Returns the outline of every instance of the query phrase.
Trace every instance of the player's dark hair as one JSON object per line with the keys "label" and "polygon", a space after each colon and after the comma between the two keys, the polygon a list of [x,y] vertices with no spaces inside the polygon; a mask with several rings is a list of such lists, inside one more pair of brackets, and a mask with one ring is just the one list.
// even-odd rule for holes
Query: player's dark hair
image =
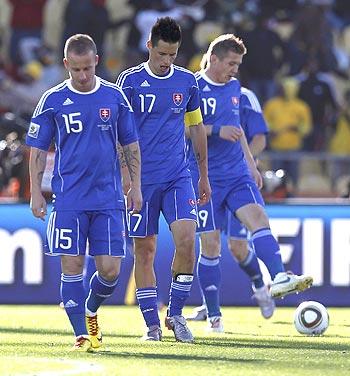
{"label": "player's dark hair", "polygon": [[181,29],[178,23],[173,19],[169,17],[165,17],[161,18],[158,18],[156,23],[153,25],[150,36],[150,39],[153,47],[157,46],[159,39],[167,43],[174,44],[178,42],[181,43]]}
{"label": "player's dark hair", "polygon": [[246,54],[247,50],[242,40],[234,35],[232,34],[223,34],[213,40],[210,44],[206,53],[204,54],[200,65],[202,69],[205,69],[209,61],[211,55],[216,55],[221,60],[226,56],[229,51],[231,51],[239,55],[243,55]]}
{"label": "player's dark hair", "polygon": [[64,55],[66,59],[67,57],[69,52],[73,52],[78,55],[84,55],[91,51],[96,55],[97,54],[97,50],[96,45],[92,38],[89,35],[85,34],[76,34],[67,39],[64,49]]}

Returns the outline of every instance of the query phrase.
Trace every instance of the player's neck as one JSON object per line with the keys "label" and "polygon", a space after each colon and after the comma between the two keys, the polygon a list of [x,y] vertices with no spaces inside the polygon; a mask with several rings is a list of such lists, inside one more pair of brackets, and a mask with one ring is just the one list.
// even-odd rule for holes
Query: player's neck
{"label": "player's neck", "polygon": [[72,86],[74,90],[84,93],[92,91],[96,86],[96,76],[94,76],[93,80],[92,80],[90,85],[82,86],[76,83],[72,78],[70,79],[71,85]]}
{"label": "player's neck", "polygon": [[209,68],[204,71],[206,75],[209,79],[215,83],[220,84],[220,80],[218,78],[217,74],[211,69]]}
{"label": "player's neck", "polygon": [[171,70],[171,68],[170,68],[165,72],[159,72],[156,68],[149,59],[147,62],[147,63],[150,70],[154,75],[161,77],[169,75],[169,74]]}

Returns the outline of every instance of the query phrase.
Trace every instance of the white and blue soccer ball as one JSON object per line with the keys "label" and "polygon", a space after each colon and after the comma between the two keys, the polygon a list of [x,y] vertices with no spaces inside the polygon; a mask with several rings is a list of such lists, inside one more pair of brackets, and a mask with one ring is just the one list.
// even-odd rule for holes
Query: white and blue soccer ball
{"label": "white and blue soccer ball", "polygon": [[302,334],[307,335],[311,335],[318,336],[323,334],[327,329],[329,325],[329,315],[327,310],[325,306],[318,302],[314,301],[305,301],[298,306],[295,312],[294,319],[294,324],[297,331]]}

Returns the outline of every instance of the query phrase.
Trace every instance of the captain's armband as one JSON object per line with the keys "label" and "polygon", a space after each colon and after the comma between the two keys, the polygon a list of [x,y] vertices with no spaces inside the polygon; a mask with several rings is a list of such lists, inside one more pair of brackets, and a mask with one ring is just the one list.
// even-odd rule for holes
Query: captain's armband
{"label": "captain's armband", "polygon": [[186,127],[195,126],[199,124],[203,122],[202,115],[199,107],[195,110],[190,112],[187,112],[186,111],[184,119]]}

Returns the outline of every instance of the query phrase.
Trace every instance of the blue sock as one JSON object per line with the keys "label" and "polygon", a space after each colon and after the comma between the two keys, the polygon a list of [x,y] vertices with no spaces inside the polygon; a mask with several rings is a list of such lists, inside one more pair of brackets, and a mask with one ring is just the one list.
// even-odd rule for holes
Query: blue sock
{"label": "blue sock", "polygon": [[172,282],[169,295],[168,316],[170,317],[180,315],[182,315],[182,310],[184,306],[185,302],[189,296],[193,280],[193,274],[177,274]]}
{"label": "blue sock", "polygon": [[61,287],[60,289],[62,302],[64,303],[64,307],[73,328],[76,337],[88,334],[85,321],[85,293],[83,285],[83,274],[73,275],[68,275],[61,273]]}
{"label": "blue sock", "polygon": [[155,325],[160,326],[160,322],[158,313],[157,300],[157,287],[148,287],[146,288],[142,288],[136,289],[136,296],[147,327],[150,327]]}
{"label": "blue sock", "polygon": [[86,300],[86,307],[88,311],[92,313],[96,313],[98,309],[104,300],[110,296],[111,296],[117,285],[118,281],[118,277],[112,281],[108,281],[103,279],[99,274],[97,270],[93,275],[90,281],[90,289],[89,294]]}
{"label": "blue sock", "polygon": [[83,276],[84,290],[85,288],[86,297],[88,296],[90,289],[90,281],[93,275],[96,271],[96,267],[94,257],[92,256],[86,256],[85,258],[85,262]]}
{"label": "blue sock", "polygon": [[244,272],[251,278],[253,284],[254,284],[255,288],[259,288],[263,286],[264,286],[264,284],[258,260],[255,253],[250,249],[247,256],[245,260],[239,263],[239,265]]}
{"label": "blue sock", "polygon": [[221,278],[220,257],[211,258],[204,256],[201,253],[198,260],[197,269],[197,273],[202,293],[204,295],[208,313],[208,317],[221,316],[219,298],[219,294],[221,283]]}
{"label": "blue sock", "polygon": [[251,239],[255,252],[258,258],[263,261],[267,268],[269,272],[272,279],[280,272],[285,272],[280,253],[280,249],[278,244],[276,240],[271,233],[270,228],[264,228],[258,230],[252,234]]}

